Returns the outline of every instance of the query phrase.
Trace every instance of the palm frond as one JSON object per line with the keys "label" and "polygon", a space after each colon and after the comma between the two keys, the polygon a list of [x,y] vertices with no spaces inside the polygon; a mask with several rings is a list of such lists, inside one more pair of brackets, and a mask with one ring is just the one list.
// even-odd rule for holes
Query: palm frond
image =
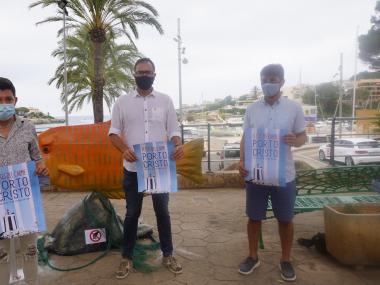
{"label": "palm frond", "polygon": [[[108,108],[120,94],[134,87],[133,68],[135,60],[141,56],[134,42],[139,36],[139,26],[148,25],[154,27],[159,33],[163,33],[162,27],[158,21],[158,11],[150,4],[144,1],[126,0],[70,0],[66,7],[68,14],[66,18],[67,74],[68,83],[67,90],[69,98],[69,109],[81,108],[85,102],[91,102],[95,95],[95,90],[102,90],[100,94]],[[48,81],[49,85],[54,84],[58,89],[63,86],[64,63],[63,65],[64,56],[62,36],[64,29],[60,28],[58,32],[58,48],[52,52],[52,56],[57,58],[60,62],[53,76]],[[49,17],[38,22],[37,25],[46,23],[63,21],[63,10],[59,9],[56,0],[39,0],[30,4],[29,9],[39,6],[43,8],[53,5],[57,7],[57,15]],[[130,43],[120,45],[115,42],[121,37],[126,37]],[[103,80],[95,80],[95,75],[100,73]],[[100,55],[96,60],[95,54]],[[65,99],[61,94],[61,100]],[[99,102],[99,96],[95,102]]]}

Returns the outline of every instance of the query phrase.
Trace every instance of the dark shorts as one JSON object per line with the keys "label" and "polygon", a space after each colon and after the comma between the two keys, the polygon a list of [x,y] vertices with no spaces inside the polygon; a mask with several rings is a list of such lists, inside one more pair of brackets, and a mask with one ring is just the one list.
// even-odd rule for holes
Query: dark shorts
{"label": "dark shorts", "polygon": [[270,197],[272,204],[274,215],[279,221],[284,222],[288,222],[292,221],[294,214],[294,207],[296,196],[296,189],[295,180],[286,184],[286,187],[266,186],[249,183],[246,183],[246,213],[249,218],[257,221],[266,219],[266,214],[268,203],[268,198]]}

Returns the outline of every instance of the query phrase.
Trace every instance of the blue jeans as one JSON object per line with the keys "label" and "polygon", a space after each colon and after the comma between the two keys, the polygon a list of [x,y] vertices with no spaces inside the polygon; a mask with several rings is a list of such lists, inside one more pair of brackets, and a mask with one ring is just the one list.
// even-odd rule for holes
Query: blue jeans
{"label": "blue jeans", "polygon": [[[126,197],[126,214],[124,222],[124,241],[122,255],[124,258],[133,259],[133,250],[136,242],[138,225],[138,219],[141,212],[143,200],[143,193],[139,193],[138,190],[137,173],[128,171],[124,169],[124,177],[123,186]],[[153,205],[156,217],[161,249],[164,256],[171,256],[173,251],[170,216],[168,208],[169,198],[169,193],[163,193],[161,194],[152,194]]]}

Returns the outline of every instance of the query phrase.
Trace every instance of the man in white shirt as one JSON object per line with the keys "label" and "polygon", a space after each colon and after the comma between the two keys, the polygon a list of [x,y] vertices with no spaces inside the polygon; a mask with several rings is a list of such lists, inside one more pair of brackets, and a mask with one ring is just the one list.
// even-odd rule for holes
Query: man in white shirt
{"label": "man in white shirt", "polygon": [[[264,67],[260,73],[262,89],[264,94],[264,99],[255,102],[248,106],[245,116],[243,128],[259,128],[282,129],[286,130],[287,134],[282,138],[287,145],[286,164],[285,171],[286,183],[286,187],[267,186],[246,182],[246,212],[248,219],[247,229],[249,245],[249,256],[239,265],[239,273],[246,275],[252,273],[260,264],[258,257],[258,242],[261,229],[261,221],[266,218],[266,212],[269,196],[271,200],[274,214],[278,221],[280,238],[281,242],[282,254],[279,266],[282,279],[286,281],[292,281],[296,280],[296,275],[293,267],[290,261],[290,256],[293,237],[293,225],[292,221],[294,214],[294,205],[296,196],[295,173],[295,167],[291,151],[291,147],[300,147],[306,142],[305,123],[304,115],[301,106],[297,102],[281,97],[281,89],[284,83],[284,71],[282,66],[278,64],[271,64]],[[240,147],[240,162],[239,169],[240,173],[244,178],[248,173],[244,166],[244,135]]]}
{"label": "man in white shirt", "polygon": [[[141,58],[135,63],[134,74],[137,90],[118,98],[113,109],[109,136],[112,143],[123,154],[124,177],[123,186],[126,196],[127,210],[124,222],[124,241],[121,262],[115,278],[122,279],[127,277],[133,266],[133,251],[136,241],[138,222],[142,207],[143,193],[138,193],[137,175],[135,163],[137,159],[133,151],[133,145],[150,142],[161,141],[173,141],[175,148],[172,159],[177,160],[183,158],[183,152],[180,135],[180,131],[174,106],[170,97],[154,90],[152,86],[156,75],[154,63],[148,58]],[[182,272],[182,267],[173,255],[173,250],[170,217],[168,207],[169,193],[152,194],[153,207],[155,211],[161,248],[163,255],[163,264],[172,272],[178,274]]]}

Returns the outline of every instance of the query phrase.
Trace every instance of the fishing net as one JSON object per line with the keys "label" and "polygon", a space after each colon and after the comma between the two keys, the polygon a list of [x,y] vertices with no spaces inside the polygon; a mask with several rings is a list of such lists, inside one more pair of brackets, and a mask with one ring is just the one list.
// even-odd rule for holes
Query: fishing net
{"label": "fishing net", "polygon": [[[74,205],[62,218],[51,233],[40,238],[37,245],[38,247],[40,263],[45,264],[56,270],[63,271],[67,271],[80,269],[94,263],[106,255],[111,248],[120,248],[123,240],[123,224],[121,219],[116,213],[110,201],[100,193],[92,192],[81,201]],[[140,271],[147,272],[155,270],[156,268],[146,263],[147,259],[152,255],[148,252],[159,249],[159,243],[155,242],[152,236],[153,231],[151,226],[140,224],[138,230],[138,238],[150,238],[152,242],[149,244],[141,244],[138,242],[135,247],[134,258],[134,267]],[[48,257],[48,251],[60,255],[76,255],[96,251],[103,251],[103,253],[91,261],[83,265],[71,268],[59,268],[50,263]],[[106,242],[91,244],[86,244],[85,231],[93,229],[105,229],[106,237]]]}

